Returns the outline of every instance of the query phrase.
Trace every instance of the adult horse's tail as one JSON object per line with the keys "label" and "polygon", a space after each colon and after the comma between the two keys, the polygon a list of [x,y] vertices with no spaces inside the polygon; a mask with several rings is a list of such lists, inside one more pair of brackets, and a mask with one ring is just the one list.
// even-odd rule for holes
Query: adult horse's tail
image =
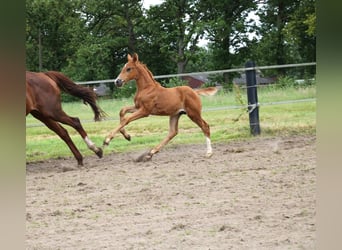
{"label": "adult horse's tail", "polygon": [[96,96],[95,92],[88,88],[78,85],[61,73],[56,71],[48,71],[43,73],[46,75],[56,82],[60,89],[65,92],[69,94],[84,100],[85,105],[87,102],[91,107],[94,113],[94,120],[97,121],[102,120],[100,119],[106,115],[104,111],[97,105],[96,100]]}
{"label": "adult horse's tail", "polygon": [[218,90],[216,87],[207,87],[209,88],[197,89],[196,88],[195,92],[200,95],[207,96],[211,96],[216,94]]}

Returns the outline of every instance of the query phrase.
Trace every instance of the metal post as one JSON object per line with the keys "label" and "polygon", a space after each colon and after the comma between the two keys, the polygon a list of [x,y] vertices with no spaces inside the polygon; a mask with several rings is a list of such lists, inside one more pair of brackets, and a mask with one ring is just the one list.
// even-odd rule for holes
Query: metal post
{"label": "metal post", "polygon": [[[248,107],[250,126],[251,131],[252,135],[258,135],[260,134],[259,113],[259,106],[257,92],[257,88],[256,73],[255,69],[251,69],[253,70],[246,70],[246,79],[247,89]],[[255,63],[252,61],[248,61],[245,66],[247,68],[255,67]]]}

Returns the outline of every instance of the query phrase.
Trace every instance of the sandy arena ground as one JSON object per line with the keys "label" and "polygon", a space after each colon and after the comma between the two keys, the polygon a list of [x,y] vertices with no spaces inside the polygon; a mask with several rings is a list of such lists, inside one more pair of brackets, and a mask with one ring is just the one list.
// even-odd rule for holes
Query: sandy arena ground
{"label": "sandy arena ground", "polygon": [[75,169],[76,163],[74,158],[52,160],[27,164],[26,181],[26,249],[196,249],[315,249],[316,155],[316,136],[290,136],[273,138],[259,137],[243,141],[213,144],[214,154],[210,159],[205,159],[205,145],[168,145],[149,162],[137,163],[133,161],[141,152],[135,152],[106,155],[101,160],[94,156],[84,157],[84,167]]}

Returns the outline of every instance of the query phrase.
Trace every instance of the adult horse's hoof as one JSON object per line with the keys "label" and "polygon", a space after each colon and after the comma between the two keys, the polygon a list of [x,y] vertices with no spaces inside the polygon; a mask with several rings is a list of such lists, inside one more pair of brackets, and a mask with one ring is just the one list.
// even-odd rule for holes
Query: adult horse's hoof
{"label": "adult horse's hoof", "polygon": [[99,147],[97,152],[95,152],[98,157],[101,158],[103,157],[103,150],[100,148]]}
{"label": "adult horse's hoof", "polygon": [[77,159],[77,166],[79,167],[83,166],[83,156],[81,155],[77,156],[74,157]]}

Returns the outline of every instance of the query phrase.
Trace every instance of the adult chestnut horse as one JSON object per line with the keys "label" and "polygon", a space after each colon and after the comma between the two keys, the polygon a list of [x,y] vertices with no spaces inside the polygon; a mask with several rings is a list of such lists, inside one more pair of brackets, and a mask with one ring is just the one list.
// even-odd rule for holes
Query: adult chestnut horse
{"label": "adult chestnut horse", "polygon": [[[129,53],[127,57],[128,61],[115,81],[116,86],[120,87],[132,79],[136,80],[137,90],[134,99],[134,106],[125,107],[120,110],[120,125],[107,136],[104,141],[104,146],[108,145],[119,130],[127,140],[130,140],[130,135],[125,131],[124,126],[133,121],[151,115],[169,116],[169,132],[166,138],[158,145],[148,152],[139,157],[136,161],[145,161],[149,160],[178,133],[178,123],[179,119],[182,114],[187,114],[189,118],[201,128],[206,138],[207,151],[205,156],[210,157],[212,154],[212,150],[210,136],[210,129],[208,124],[201,118],[201,98],[197,95],[212,95],[217,92],[217,88],[212,87],[210,88],[195,90],[187,86],[182,86],[171,88],[164,88],[154,79],[152,74],[146,66],[140,62],[136,53],[132,57]],[[133,113],[130,115],[125,117],[125,113]]]}
{"label": "adult chestnut horse", "polygon": [[102,148],[96,146],[88,137],[80,122],[79,118],[69,116],[62,110],[61,103],[61,91],[63,91],[78,98],[83,99],[84,103],[90,105],[95,115],[94,119],[97,121],[106,114],[96,105],[96,94],[91,90],[85,87],[78,85],[61,73],[54,71],[50,71],[42,73],[31,72],[27,71],[26,74],[26,115],[30,114],[42,122],[50,129],[56,133],[68,146],[72,152],[78,163],[78,165],[83,165],[83,158],[81,154],[74,144],[66,129],[61,126],[59,122],[73,127],[81,136],[87,145],[89,149],[95,152],[97,156],[101,158],[103,154]]}

